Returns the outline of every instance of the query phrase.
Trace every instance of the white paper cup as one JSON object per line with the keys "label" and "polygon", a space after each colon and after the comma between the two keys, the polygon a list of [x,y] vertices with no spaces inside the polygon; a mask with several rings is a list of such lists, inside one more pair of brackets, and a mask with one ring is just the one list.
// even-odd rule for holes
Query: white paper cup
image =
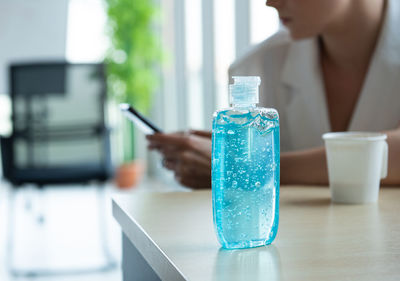
{"label": "white paper cup", "polygon": [[334,133],[327,133],[322,136],[325,141],[331,197],[332,201],[337,203],[358,204],[376,202],[379,194],[380,180],[387,176],[388,154],[388,146],[386,140],[386,134],[365,132],[336,132]]}

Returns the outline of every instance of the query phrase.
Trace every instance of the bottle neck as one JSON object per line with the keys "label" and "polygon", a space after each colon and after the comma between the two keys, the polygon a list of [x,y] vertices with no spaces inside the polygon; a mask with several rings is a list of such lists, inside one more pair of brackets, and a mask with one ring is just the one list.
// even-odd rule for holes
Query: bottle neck
{"label": "bottle neck", "polygon": [[235,108],[240,109],[244,109],[255,108],[257,104],[256,103],[244,104],[240,103],[242,104],[232,104],[232,107]]}

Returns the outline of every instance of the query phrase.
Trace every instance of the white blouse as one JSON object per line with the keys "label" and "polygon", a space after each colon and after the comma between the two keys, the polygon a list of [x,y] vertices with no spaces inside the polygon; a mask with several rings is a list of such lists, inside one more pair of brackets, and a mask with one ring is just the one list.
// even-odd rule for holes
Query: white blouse
{"label": "white blouse", "polygon": [[[229,77],[236,75],[255,75],[261,77],[260,96],[260,106],[276,108],[280,115],[281,145],[281,151],[289,151],[308,148],[323,145],[322,134],[331,131],[325,92],[320,68],[317,42],[316,38],[297,41],[291,40],[287,31],[283,30],[255,47],[231,65],[229,72]],[[394,129],[400,125],[400,0],[388,0],[386,17],[370,67],[349,126],[349,131],[378,131]]]}

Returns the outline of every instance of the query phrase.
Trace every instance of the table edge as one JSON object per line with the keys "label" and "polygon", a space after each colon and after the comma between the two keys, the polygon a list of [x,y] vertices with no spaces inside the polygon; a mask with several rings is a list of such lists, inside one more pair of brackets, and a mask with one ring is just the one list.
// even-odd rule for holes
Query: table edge
{"label": "table edge", "polygon": [[122,230],[130,241],[136,248],[146,261],[153,269],[162,280],[187,280],[183,273],[177,267],[151,238],[135,219],[130,216],[119,204],[117,198],[112,198],[112,210],[113,216],[119,224]]}

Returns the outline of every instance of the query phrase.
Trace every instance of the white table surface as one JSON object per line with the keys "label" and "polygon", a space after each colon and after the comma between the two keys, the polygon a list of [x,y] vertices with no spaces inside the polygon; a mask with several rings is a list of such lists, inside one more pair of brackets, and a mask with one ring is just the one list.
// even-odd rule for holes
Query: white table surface
{"label": "white table surface", "polygon": [[279,231],[276,240],[269,246],[243,250],[222,250],[213,231],[211,191],[177,192],[161,193],[157,192],[115,196],[113,200],[113,213],[122,230],[162,280],[345,280],[400,280],[400,188],[381,188],[379,203],[364,205],[337,205],[330,202],[329,188],[324,187],[281,187]]}

